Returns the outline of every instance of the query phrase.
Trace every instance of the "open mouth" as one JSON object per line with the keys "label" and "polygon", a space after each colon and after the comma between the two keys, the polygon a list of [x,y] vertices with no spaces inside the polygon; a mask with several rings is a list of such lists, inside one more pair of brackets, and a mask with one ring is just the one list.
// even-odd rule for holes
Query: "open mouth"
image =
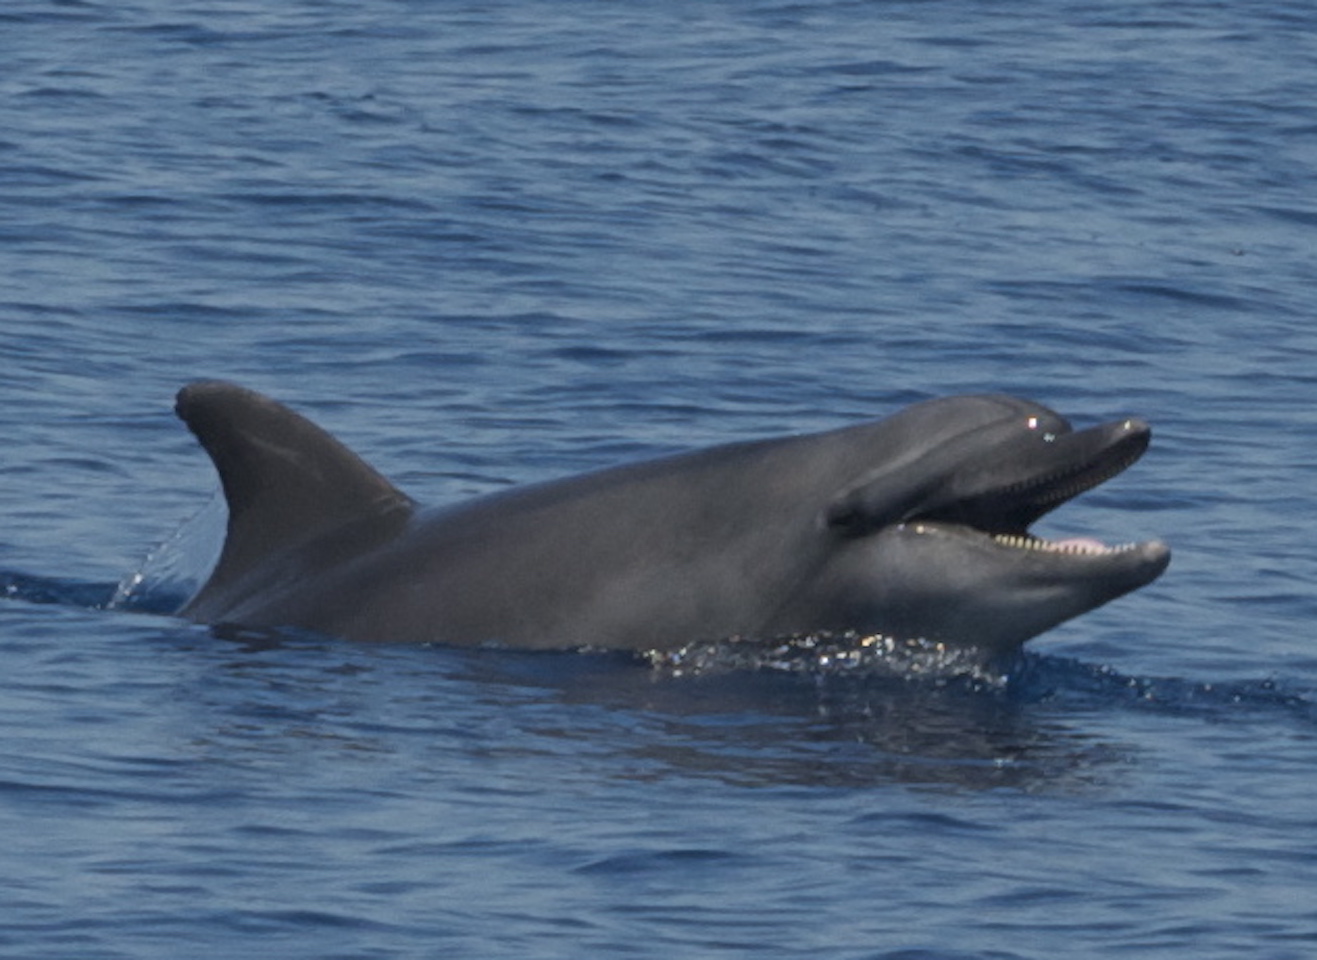
{"label": "open mouth", "polygon": [[1134,542],[1111,546],[1088,536],[1049,541],[1030,532],[1030,526],[1051,510],[1117,476],[1139,459],[1150,442],[1150,428],[1141,421],[1130,420],[1056,437],[1031,474],[985,492],[911,516],[905,521],[918,527],[920,521],[966,528],[986,536],[999,545],[1008,549],[1085,557],[1107,557],[1141,550],[1148,545]]}

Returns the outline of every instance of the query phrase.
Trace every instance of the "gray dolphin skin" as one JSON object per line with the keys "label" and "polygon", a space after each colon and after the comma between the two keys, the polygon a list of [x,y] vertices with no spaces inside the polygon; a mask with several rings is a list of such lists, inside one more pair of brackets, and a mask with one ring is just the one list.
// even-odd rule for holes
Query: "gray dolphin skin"
{"label": "gray dolphin skin", "polygon": [[226,539],[216,570],[180,615],[199,622],[255,628],[298,628],[355,640],[539,648],[671,651],[697,641],[849,632],[1009,653],[1033,636],[1154,580],[1168,566],[1170,550],[1158,541],[1109,548],[1091,539],[1048,542],[1028,532],[1038,517],[1128,468],[1147,448],[1151,430],[1139,420],[1124,420],[1080,431],[1043,406],[1005,396],[963,396],[920,402],[886,419],[816,434],[737,443],[501,492],[449,508],[423,509],[327,432],[266,396],[231,384],[204,380],[181,390],[175,409],[214,460],[230,510]]}

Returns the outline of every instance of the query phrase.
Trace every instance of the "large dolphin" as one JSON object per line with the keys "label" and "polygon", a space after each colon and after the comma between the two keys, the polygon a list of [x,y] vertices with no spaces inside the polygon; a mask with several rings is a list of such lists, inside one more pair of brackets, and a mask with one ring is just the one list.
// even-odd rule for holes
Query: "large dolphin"
{"label": "large dolphin", "polygon": [[1152,581],[1168,566],[1169,549],[1156,541],[1111,548],[1089,539],[1049,542],[1028,532],[1038,517],[1131,466],[1149,445],[1150,429],[1137,419],[1079,431],[1042,405],[1004,396],[963,396],[918,403],[887,419],[816,434],[737,443],[502,492],[448,508],[425,510],[324,430],[276,401],[229,383],[204,381],[183,388],[175,408],[215,462],[229,507],[227,535],[216,569],[180,614],[195,621],[260,628],[300,628],[350,639],[529,648],[604,648],[668,652],[695,641],[846,632],[953,645],[997,655],[1068,619]]}

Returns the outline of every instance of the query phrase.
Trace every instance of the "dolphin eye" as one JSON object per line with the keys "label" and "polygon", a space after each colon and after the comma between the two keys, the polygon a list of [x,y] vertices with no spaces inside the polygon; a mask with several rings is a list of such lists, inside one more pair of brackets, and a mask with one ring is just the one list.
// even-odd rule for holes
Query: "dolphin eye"
{"label": "dolphin eye", "polygon": [[[1038,431],[1041,425],[1038,417],[1032,416],[1027,418],[1026,425],[1029,430],[1034,431]],[[1044,432],[1040,435],[1045,443],[1053,443],[1056,439],[1056,434],[1051,432]]]}

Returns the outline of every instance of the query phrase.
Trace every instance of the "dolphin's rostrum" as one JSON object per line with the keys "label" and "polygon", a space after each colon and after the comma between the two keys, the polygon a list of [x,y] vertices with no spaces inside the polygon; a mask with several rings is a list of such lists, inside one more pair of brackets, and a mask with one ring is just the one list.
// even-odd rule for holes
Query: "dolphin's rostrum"
{"label": "dolphin's rostrum", "polygon": [[204,380],[178,394],[177,410],[215,462],[229,508],[227,536],[216,570],[180,613],[195,621],[258,628],[300,628],[351,639],[526,648],[672,650],[696,641],[838,632],[915,639],[1002,654],[1055,625],[1153,581],[1169,563],[1169,548],[1155,541],[1111,548],[1089,539],[1049,542],[1029,533],[1034,521],[1067,500],[1113,477],[1138,459],[1150,441],[1148,425],[1132,419],[1075,432],[1062,417],[1035,403],[1004,396],[951,397],[915,404],[887,419],[816,434],[732,444],[498,493],[450,508],[424,510],[327,432],[268,397],[231,384]]}

